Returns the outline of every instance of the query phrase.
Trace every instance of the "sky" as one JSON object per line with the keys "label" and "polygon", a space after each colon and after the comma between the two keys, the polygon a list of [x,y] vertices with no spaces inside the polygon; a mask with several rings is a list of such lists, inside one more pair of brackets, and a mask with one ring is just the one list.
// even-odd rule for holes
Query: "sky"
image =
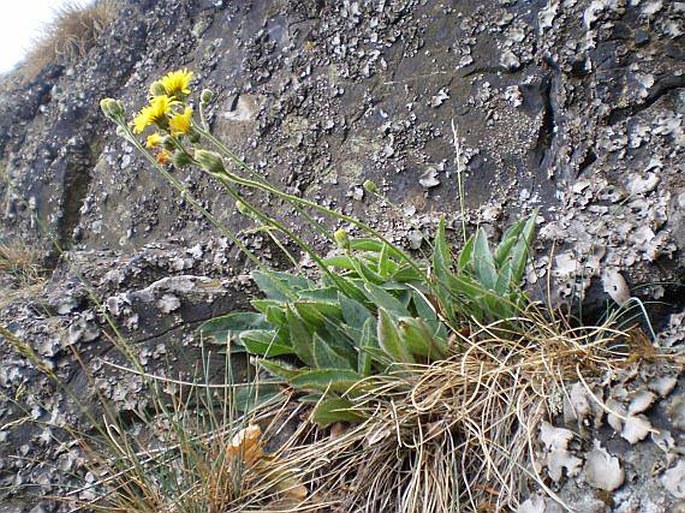
{"label": "sky", "polygon": [[26,49],[30,47],[32,41],[40,32],[41,27],[53,19],[55,10],[68,3],[82,5],[90,3],[84,0],[78,2],[71,0],[3,0],[2,5],[3,11],[0,17],[0,73],[8,71],[14,67],[24,57]]}

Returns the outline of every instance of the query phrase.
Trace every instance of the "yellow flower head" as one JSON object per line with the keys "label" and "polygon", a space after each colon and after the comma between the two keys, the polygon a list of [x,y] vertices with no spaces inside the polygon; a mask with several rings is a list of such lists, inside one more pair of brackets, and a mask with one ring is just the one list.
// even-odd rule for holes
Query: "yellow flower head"
{"label": "yellow flower head", "polygon": [[189,130],[191,126],[192,122],[193,108],[186,106],[183,113],[175,113],[169,120],[169,128],[173,136],[177,136],[179,135],[186,134]]}
{"label": "yellow flower head", "polygon": [[145,129],[148,126],[159,123],[164,120],[167,114],[171,111],[171,106],[175,103],[169,96],[161,95],[151,99],[149,104],[142,109],[136,116],[133,121],[133,133],[142,133]]}
{"label": "yellow flower head", "polygon": [[146,148],[150,149],[158,147],[164,141],[164,137],[162,135],[157,132],[154,133],[147,137],[146,144]]}
{"label": "yellow flower head", "polygon": [[168,96],[181,99],[190,94],[189,84],[193,77],[193,72],[184,69],[182,70],[172,71],[165,75],[159,82],[164,88]]}

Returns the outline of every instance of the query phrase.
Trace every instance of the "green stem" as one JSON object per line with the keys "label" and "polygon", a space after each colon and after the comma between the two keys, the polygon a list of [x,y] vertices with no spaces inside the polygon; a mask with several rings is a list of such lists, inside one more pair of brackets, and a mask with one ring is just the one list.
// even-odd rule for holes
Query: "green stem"
{"label": "green stem", "polygon": [[258,268],[264,272],[267,268],[252,251],[229,230],[211,213],[197,201],[183,184],[173,176],[161,165],[157,161],[143,146],[132,133],[126,124],[120,125],[124,130],[127,136],[126,138],[155,168],[170,184],[180,192],[182,196],[186,199],[225,236],[229,238]]}
{"label": "green stem", "polygon": [[[309,200],[292,195],[281,191],[262,179],[254,180],[241,177],[231,172],[226,170],[225,175],[232,183],[250,188],[264,191],[272,194],[294,205],[299,205],[307,207],[353,225],[391,247],[398,253],[405,262],[417,272],[422,272],[420,268],[413,259],[402,250],[373,228],[354,217],[340,213]],[[246,170],[251,174],[256,173],[247,164],[234,155],[230,159],[240,168]],[[227,155],[232,153],[209,133],[200,130],[201,134],[211,140],[213,140],[223,147],[222,151],[228,152]]]}

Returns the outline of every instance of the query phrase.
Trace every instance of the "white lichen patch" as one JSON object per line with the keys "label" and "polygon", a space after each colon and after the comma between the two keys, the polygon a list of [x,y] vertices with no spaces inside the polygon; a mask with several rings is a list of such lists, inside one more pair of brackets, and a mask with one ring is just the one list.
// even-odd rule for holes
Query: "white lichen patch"
{"label": "white lichen patch", "polygon": [[607,491],[613,491],[622,485],[625,478],[625,474],[617,457],[611,456],[601,445],[598,441],[595,440],[593,449],[588,453],[586,463],[584,469],[585,481],[591,486],[595,488]]}
{"label": "white lichen patch", "polygon": [[663,376],[652,380],[649,384],[649,389],[655,391],[661,398],[668,396],[672,391],[675,387],[677,383],[677,379],[672,376]]}
{"label": "white lichen patch", "polygon": [[517,509],[517,513],[546,513],[546,508],[544,499],[538,495],[533,495],[525,501],[519,505]]}
{"label": "white lichen patch", "polygon": [[653,431],[650,421],[643,415],[639,415],[635,416],[627,416],[620,435],[631,444],[634,444],[646,438],[649,433]]}
{"label": "white lichen patch", "polygon": [[548,474],[553,481],[558,482],[562,479],[564,468],[569,477],[577,475],[580,471],[583,461],[571,453],[568,446],[574,436],[573,432],[567,429],[561,428],[557,428],[544,421],[541,427],[541,439],[545,447],[545,453],[544,463],[547,468]]}
{"label": "white lichen patch", "polygon": [[672,423],[674,428],[681,430],[685,430],[685,397],[679,396],[673,399],[668,409],[668,414]]}
{"label": "white lichen patch", "polygon": [[170,313],[180,308],[180,300],[175,295],[171,294],[165,294],[158,300],[157,304],[161,311],[166,314]]}
{"label": "white lichen patch", "polygon": [[601,276],[603,287],[603,289],[617,304],[622,305],[630,299],[631,295],[630,290],[626,281],[617,269],[609,268],[602,271]]}
{"label": "white lichen patch", "polygon": [[679,499],[685,499],[685,460],[680,459],[676,465],[672,468],[667,470],[662,476],[661,481],[664,487],[675,497]]}
{"label": "white lichen patch", "polygon": [[629,404],[628,409],[628,413],[631,415],[635,415],[647,411],[652,405],[656,399],[656,395],[651,392],[644,390],[640,390],[633,395]]}

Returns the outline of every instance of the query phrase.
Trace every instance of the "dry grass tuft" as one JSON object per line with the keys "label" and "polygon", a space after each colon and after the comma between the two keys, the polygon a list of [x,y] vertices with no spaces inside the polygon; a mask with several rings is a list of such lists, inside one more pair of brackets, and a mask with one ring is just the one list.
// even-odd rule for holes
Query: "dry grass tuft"
{"label": "dry grass tuft", "polygon": [[41,275],[40,254],[36,250],[19,239],[15,239],[8,242],[0,242],[0,276],[11,283],[8,284],[13,288],[19,288],[32,285],[41,281]]}
{"label": "dry grass tuft", "polygon": [[84,57],[95,42],[98,36],[104,29],[117,15],[119,6],[119,0],[97,0],[91,5],[84,7],[76,3],[68,3],[57,9],[54,21],[47,25],[42,35],[34,41],[33,47],[29,52],[22,68],[22,73],[26,79],[34,77],[49,63],[64,61],[68,62],[80,57]]}
{"label": "dry grass tuft", "polygon": [[631,334],[607,325],[595,328],[574,328],[559,320],[551,322],[534,311],[528,318],[517,319],[520,328],[513,333],[503,321],[479,327],[462,340],[464,351],[448,359],[426,366],[405,367],[388,377],[367,381],[360,396],[350,398],[357,409],[366,413],[368,420],[335,437],[303,424],[300,434],[301,445],[284,447],[283,465],[301,469],[303,479],[307,476],[314,495],[339,503],[339,511],[420,513],[515,511],[520,499],[534,482],[554,497],[533,465],[540,424],[556,415],[565,394],[564,383],[570,380],[586,383],[594,376],[604,375],[630,363],[630,355],[614,349],[630,347]]}

